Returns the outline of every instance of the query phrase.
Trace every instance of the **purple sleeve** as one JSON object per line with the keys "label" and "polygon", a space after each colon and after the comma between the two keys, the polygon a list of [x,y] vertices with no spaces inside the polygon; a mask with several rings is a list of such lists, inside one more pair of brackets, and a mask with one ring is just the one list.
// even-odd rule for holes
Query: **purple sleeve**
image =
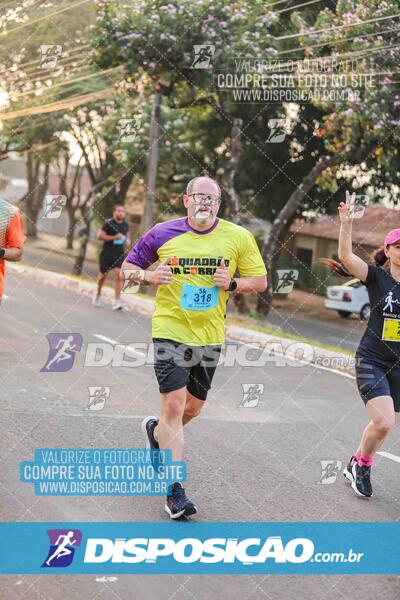
{"label": "purple sleeve", "polygon": [[158,250],[156,227],[156,225],[143,235],[131,249],[127,257],[126,261],[136,265],[143,269],[147,268],[158,260],[157,250]]}

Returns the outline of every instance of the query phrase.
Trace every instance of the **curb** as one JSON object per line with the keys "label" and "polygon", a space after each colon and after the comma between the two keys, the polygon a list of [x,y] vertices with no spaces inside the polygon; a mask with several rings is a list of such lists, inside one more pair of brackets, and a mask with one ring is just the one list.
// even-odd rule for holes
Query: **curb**
{"label": "curb", "polygon": [[[275,355],[298,361],[304,364],[311,364],[323,370],[333,371],[351,378],[355,378],[355,356],[336,352],[324,349],[310,343],[305,338],[304,342],[290,338],[281,337],[231,325],[226,325],[226,337],[233,340],[256,347],[264,349],[274,356]],[[275,361],[278,366],[283,366],[288,363],[277,358]]]}
{"label": "curb", "polygon": [[[28,274],[30,279],[49,285],[70,291],[92,298],[96,291],[97,287],[96,283],[87,282],[74,277],[59,273],[25,265],[19,265],[11,263],[7,266],[7,270],[20,274]],[[123,295],[124,303],[142,314],[151,315],[154,310],[154,301],[152,300],[139,297],[133,297],[133,295]],[[114,289],[104,286],[102,292],[102,298],[111,301],[114,299]]]}
{"label": "curb", "polygon": [[[324,370],[333,371],[354,379],[355,357],[352,355],[326,350],[310,343],[305,340],[304,342],[284,337],[280,338],[276,336],[232,325],[226,325],[226,338],[232,341],[236,341],[266,350],[271,357],[278,356],[298,361],[304,364],[311,364]],[[96,290],[96,283],[92,283],[58,273],[28,266],[9,263],[6,269],[22,275],[26,274],[33,280],[67,290],[92,298]],[[151,316],[155,308],[154,300],[139,297],[133,294],[124,294],[123,298],[124,304],[137,313],[147,316]],[[111,288],[104,287],[102,295],[106,300],[113,301],[115,291]],[[286,362],[275,358],[276,363],[283,366]]]}

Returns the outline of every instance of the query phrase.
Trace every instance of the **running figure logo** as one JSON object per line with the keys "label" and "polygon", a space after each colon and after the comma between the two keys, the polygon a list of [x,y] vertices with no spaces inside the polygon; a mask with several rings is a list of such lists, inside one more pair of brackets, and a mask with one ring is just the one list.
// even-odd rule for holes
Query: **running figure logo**
{"label": "running figure logo", "polygon": [[290,119],[280,119],[273,118],[268,120],[268,127],[270,131],[269,135],[265,143],[280,143],[284,141],[287,134],[287,131],[290,125]]}
{"label": "running figure logo", "polygon": [[49,354],[46,363],[40,372],[65,372],[70,370],[74,363],[75,357],[75,353],[80,351],[82,346],[82,336],[78,333],[64,334],[66,333],[50,333],[46,335],[49,345]]}
{"label": "running figure logo", "polygon": [[141,118],[126,119],[128,118],[121,118],[118,122],[120,130],[119,141],[129,143],[134,141],[139,130],[141,122]]}
{"label": "running figure logo", "polygon": [[56,529],[56,530],[47,530],[50,542],[50,547],[46,558],[41,567],[54,567],[56,568],[69,566],[73,560],[76,547],[80,546],[82,539],[82,532],[79,530]]}
{"label": "running figure logo", "polygon": [[120,293],[129,294],[134,294],[138,292],[140,288],[140,283],[136,280],[137,274],[137,270],[132,270],[126,269],[123,274],[124,276],[124,285]]}
{"label": "running figure logo", "polygon": [[250,408],[256,407],[259,403],[260,397],[263,393],[264,389],[264,384],[260,384],[242,384],[243,392],[243,397],[239,407],[243,407]]}
{"label": "running figure logo", "polygon": [[45,198],[45,207],[44,212],[41,219],[56,219],[60,217],[62,212],[62,208],[66,205],[66,201],[67,199],[65,195],[46,195]]}
{"label": "running figure logo", "polygon": [[337,478],[337,476],[340,472],[342,467],[342,462],[337,460],[320,460],[321,469],[321,473],[320,480],[316,483],[321,484],[331,484],[335,482]]}
{"label": "running figure logo", "polygon": [[110,387],[106,386],[88,386],[89,394],[89,399],[88,404],[85,409],[86,410],[98,411],[103,409],[106,401],[110,396]]}
{"label": "running figure logo", "polygon": [[193,48],[195,56],[192,63],[190,68],[197,69],[207,69],[210,67],[211,61],[214,55],[215,51],[215,46],[211,45],[194,45]]}
{"label": "running figure logo", "polygon": [[400,303],[393,295],[393,293],[394,292],[390,291],[384,300],[386,303],[383,309],[384,313],[388,308],[390,311],[391,312],[393,312],[393,305],[395,304],[399,305]]}
{"label": "running figure logo", "polygon": [[290,269],[286,270],[277,270],[278,278],[278,282],[275,290],[274,291],[275,294],[279,293],[284,294],[290,294],[293,290],[294,284],[297,280],[299,275],[299,271],[294,269]]}
{"label": "running figure logo", "polygon": [[58,59],[61,55],[62,51],[62,46],[60,45],[50,44],[52,45],[41,45],[40,48],[41,57],[40,64],[40,68],[45,69],[51,69],[56,67]]}

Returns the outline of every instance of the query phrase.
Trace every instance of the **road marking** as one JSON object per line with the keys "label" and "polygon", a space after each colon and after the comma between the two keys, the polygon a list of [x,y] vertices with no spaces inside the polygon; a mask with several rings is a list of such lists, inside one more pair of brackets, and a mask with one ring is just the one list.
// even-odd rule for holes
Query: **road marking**
{"label": "road marking", "polygon": [[394,461],[400,463],[400,457],[397,456],[393,454],[386,452],[377,452],[377,454]]}
{"label": "road marking", "polygon": [[[279,352],[274,349],[274,352],[291,360],[296,361],[309,366],[334,373],[350,379],[357,379],[353,375],[339,371],[335,369],[327,367],[307,361],[297,358],[298,357],[287,356],[283,353]],[[255,346],[247,343],[243,343],[244,346],[255,349],[262,350],[259,346]]]}
{"label": "road marking", "polygon": [[[103,335],[99,334],[93,334],[93,336],[99,339],[112,344],[114,345],[121,344],[118,341]],[[129,353],[143,356],[147,356],[148,355],[144,352],[137,350],[134,349],[127,346],[125,350],[125,353],[129,354]]]}

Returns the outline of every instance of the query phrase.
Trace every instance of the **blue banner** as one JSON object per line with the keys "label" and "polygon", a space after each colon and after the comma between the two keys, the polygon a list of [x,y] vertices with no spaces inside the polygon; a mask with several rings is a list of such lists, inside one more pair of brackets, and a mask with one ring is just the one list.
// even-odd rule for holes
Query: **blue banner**
{"label": "blue banner", "polygon": [[400,522],[378,523],[300,522],[284,523],[247,522],[203,523],[184,522],[162,523],[146,522],[132,523],[98,522],[64,523],[2,522],[0,526],[0,574],[235,574],[400,574]]}

